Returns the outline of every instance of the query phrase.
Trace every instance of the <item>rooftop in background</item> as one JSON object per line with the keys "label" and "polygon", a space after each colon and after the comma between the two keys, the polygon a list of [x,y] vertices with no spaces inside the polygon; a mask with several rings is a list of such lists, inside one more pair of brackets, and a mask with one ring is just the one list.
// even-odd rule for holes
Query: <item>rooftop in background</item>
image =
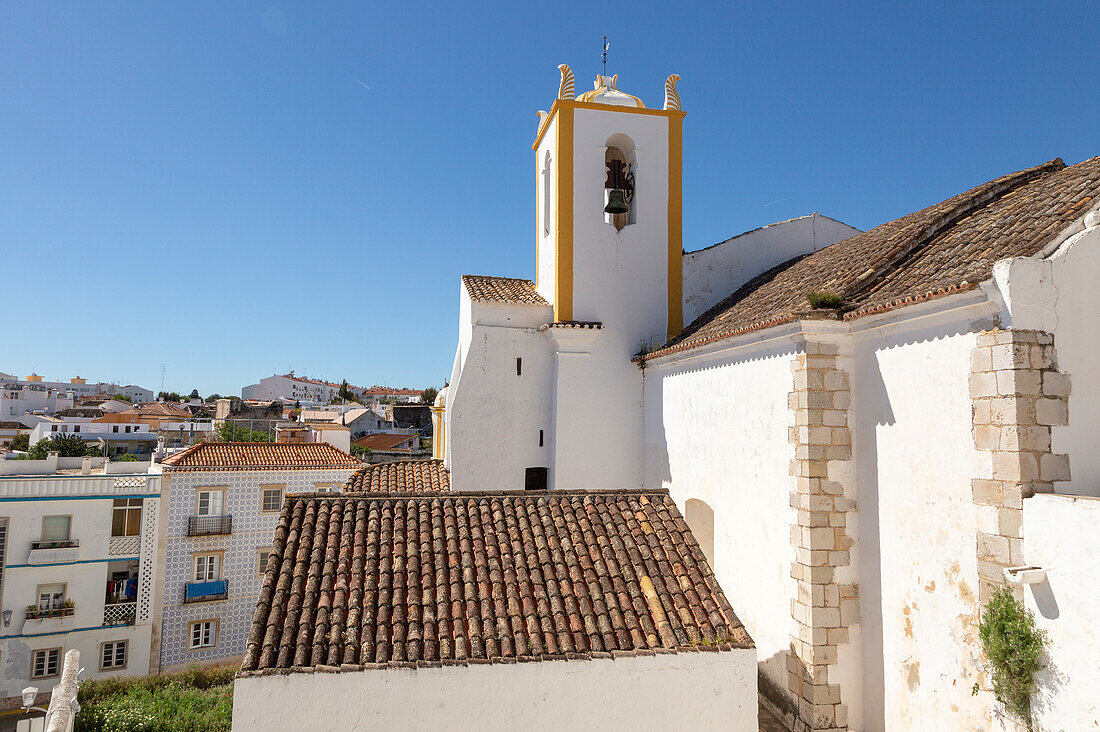
{"label": "rooftop in background", "polygon": [[651,358],[797,319],[811,309],[806,297],[811,290],[835,292],[844,299],[843,319],[854,318],[973,288],[991,276],[993,264],[1004,258],[1037,255],[1093,205],[1100,194],[1100,156],[1067,168],[1061,159],[1001,177],[942,202],[796,259],[792,259],[760,275],[703,314],[663,347],[645,356]]}
{"label": "rooftop in background", "polygon": [[364,436],[354,441],[355,446],[368,449],[384,451],[397,449],[396,446],[408,441],[417,439],[417,435],[384,433],[373,433]]}
{"label": "rooftop in background", "polygon": [[266,442],[245,443],[215,442],[204,441],[166,458],[162,464],[166,471],[203,471],[298,469],[334,469],[362,467],[362,462],[327,443],[315,443],[297,444]]}
{"label": "rooftop in background", "polygon": [[502,277],[477,275],[462,275],[462,282],[473,301],[484,302],[522,304],[550,305],[536,290],[534,284],[531,280]]}
{"label": "rooftop in background", "polygon": [[354,671],[369,663],[435,666],[450,663],[536,661],[752,647],[753,643],[722,592],[695,539],[666,491],[530,491],[407,495],[291,496],[284,502],[245,651],[242,671],[331,667]]}
{"label": "rooftop in background", "polygon": [[386,493],[405,493],[448,492],[450,488],[450,475],[441,460],[422,460],[390,462],[372,465],[354,474],[344,487],[344,491],[357,492]]}

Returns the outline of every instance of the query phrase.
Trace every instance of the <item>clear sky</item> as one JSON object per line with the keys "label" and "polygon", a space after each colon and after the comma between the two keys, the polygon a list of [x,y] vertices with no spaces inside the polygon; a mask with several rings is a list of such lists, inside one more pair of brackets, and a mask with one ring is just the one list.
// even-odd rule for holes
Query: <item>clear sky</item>
{"label": "clear sky", "polygon": [[608,73],[620,73],[619,87],[660,107],[665,76],[678,72],[684,110],[684,243],[690,251],[767,223],[818,211],[861,228],[870,228],[1000,175],[1060,156],[1069,164],[1100,154],[1100,87],[1097,83],[1095,3],[791,3],[517,2],[496,4],[373,2],[18,3],[0,0],[0,287],[4,308],[0,371],[121,381],[159,390],[163,363],[168,390],[232,393],[274,371],[416,388],[441,384],[450,371],[457,335],[459,276],[464,273],[534,276],[535,110],[548,109],[557,91],[559,62],[574,67],[579,94],[599,70],[600,34],[611,37]]}

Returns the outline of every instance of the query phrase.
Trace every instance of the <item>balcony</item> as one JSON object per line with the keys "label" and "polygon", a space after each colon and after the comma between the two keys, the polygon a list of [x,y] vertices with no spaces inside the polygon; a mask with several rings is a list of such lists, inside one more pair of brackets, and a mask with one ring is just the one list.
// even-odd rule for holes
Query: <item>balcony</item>
{"label": "balcony", "polygon": [[232,515],[224,515],[222,516],[192,516],[188,518],[188,536],[213,535],[232,534]]}
{"label": "balcony", "polygon": [[70,599],[54,607],[41,607],[37,605],[31,605],[26,607],[24,624],[21,633],[34,635],[50,633],[66,632],[72,630],[75,626],[75,605]]}
{"label": "balcony", "polygon": [[120,556],[129,557],[135,557],[139,555],[141,536],[113,536],[109,538],[108,555],[114,557]]}
{"label": "balcony", "polygon": [[76,561],[79,557],[79,541],[74,539],[66,540],[34,540],[30,544],[27,563],[31,565],[40,565]]}
{"label": "balcony", "polygon": [[189,582],[185,584],[184,604],[228,599],[228,580],[215,580],[215,581],[199,582]]}
{"label": "balcony", "polygon": [[135,622],[137,602],[122,602],[120,603],[105,604],[104,609],[103,626],[133,625]]}

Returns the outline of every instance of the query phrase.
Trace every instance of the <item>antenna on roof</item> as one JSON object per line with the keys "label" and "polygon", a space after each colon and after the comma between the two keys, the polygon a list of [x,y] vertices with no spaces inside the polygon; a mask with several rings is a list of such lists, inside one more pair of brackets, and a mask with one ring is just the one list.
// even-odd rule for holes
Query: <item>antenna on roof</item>
{"label": "antenna on roof", "polygon": [[602,39],[602,55],[603,71],[603,75],[606,76],[607,52],[610,47],[610,43],[608,42],[606,34],[603,34]]}

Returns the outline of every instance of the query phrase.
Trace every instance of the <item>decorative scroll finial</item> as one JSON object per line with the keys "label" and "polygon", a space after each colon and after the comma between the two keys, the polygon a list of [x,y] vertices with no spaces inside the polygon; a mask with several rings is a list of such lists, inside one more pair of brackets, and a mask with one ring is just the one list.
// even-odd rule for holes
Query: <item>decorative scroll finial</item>
{"label": "decorative scroll finial", "polygon": [[558,99],[570,100],[574,99],[574,74],[571,68],[567,64],[562,64],[558,66],[561,75],[561,80],[558,95]]}
{"label": "decorative scroll finial", "polygon": [[681,102],[676,87],[677,82],[682,78],[674,73],[667,78],[665,85],[665,95],[664,110],[681,111]]}
{"label": "decorative scroll finial", "polygon": [[538,110],[537,113],[539,119],[538,128],[540,131],[543,125],[546,121],[549,115],[549,113],[543,110]]}

